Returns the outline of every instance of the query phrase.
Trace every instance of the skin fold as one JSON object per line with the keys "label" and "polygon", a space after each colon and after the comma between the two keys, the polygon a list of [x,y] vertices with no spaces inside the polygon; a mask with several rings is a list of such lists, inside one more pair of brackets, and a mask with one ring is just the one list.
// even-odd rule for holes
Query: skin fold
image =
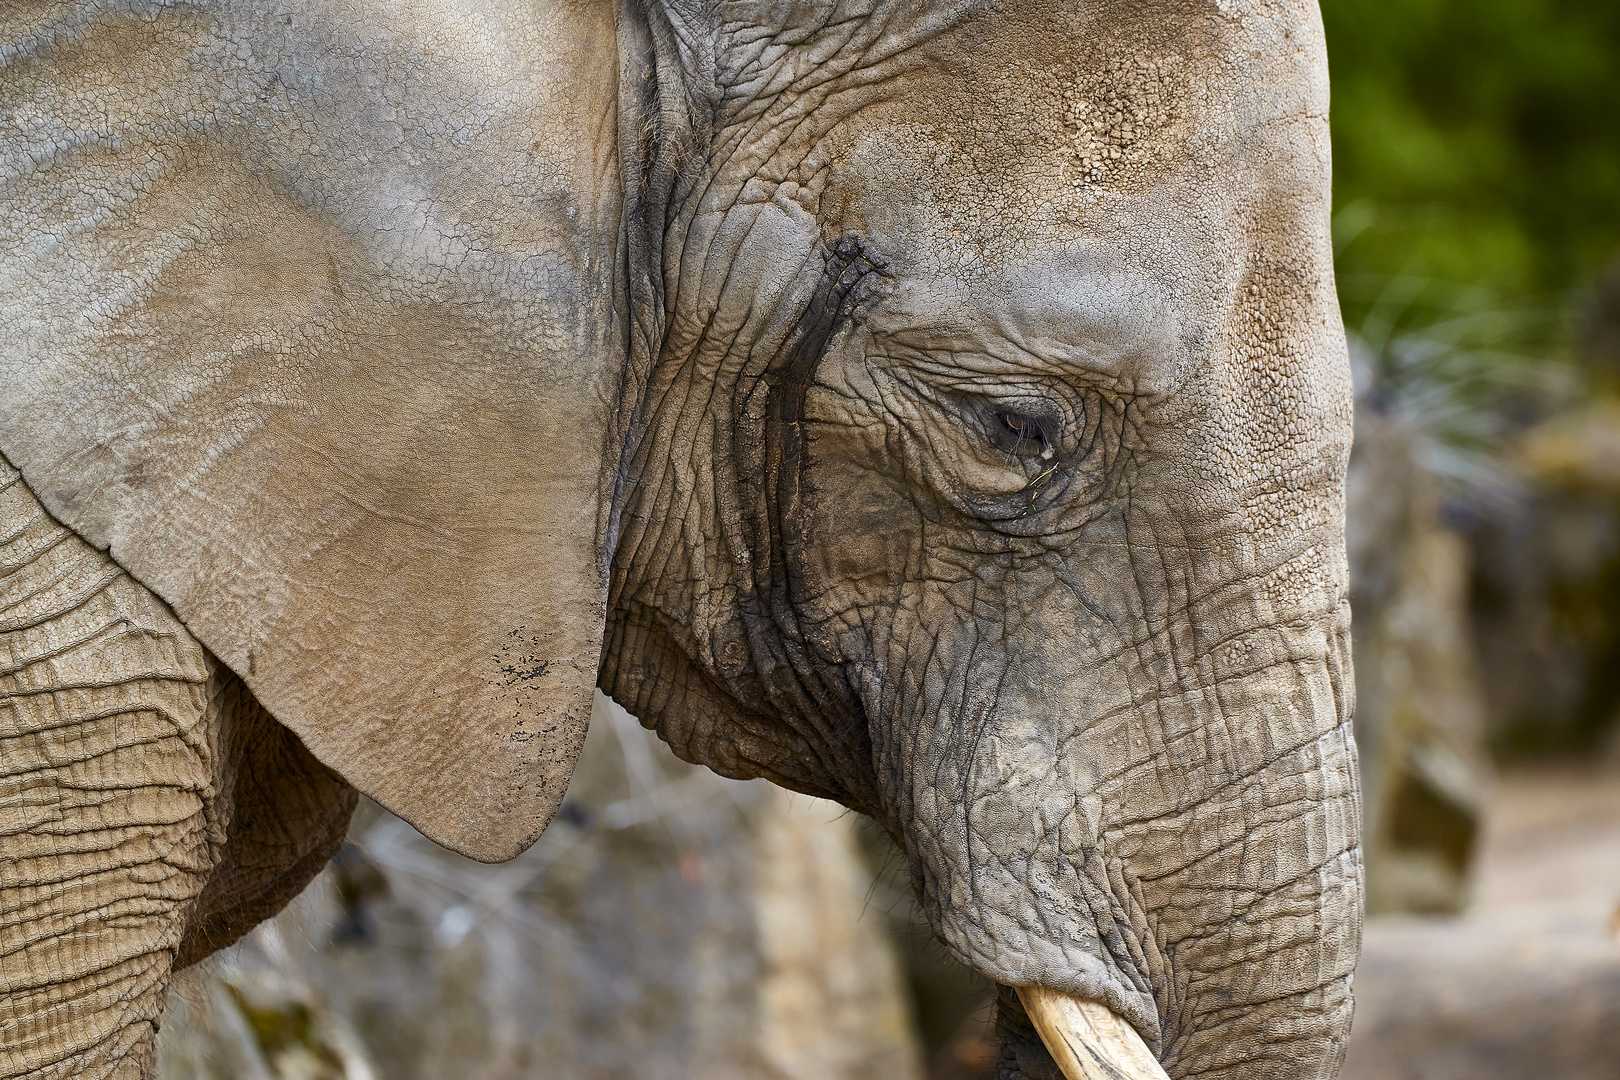
{"label": "skin fold", "polygon": [[[24,211],[1,271],[13,340],[0,357],[0,448],[20,475],[10,488],[169,622],[196,760],[185,766],[187,861],[164,872],[165,905],[138,922],[152,985],[269,913],[323,861],[351,783],[458,851],[498,860],[532,842],[562,797],[595,680],[689,761],[838,800],[879,820],[905,849],[930,926],[953,954],[1000,984],[1001,1080],[1058,1075],[1012,988],[1040,986],[1103,1004],[1132,1023],[1172,1077],[1331,1078],[1347,1039],[1360,920],[1360,857],[1343,520],[1352,396],[1331,271],[1326,62],[1317,8],[1304,0],[1098,0],[1092,3],[716,2],[532,5],[296,3],[281,17],[224,0],[187,6],[23,4],[4,24],[0,96],[30,123],[31,157],[5,157],[5,199]],[[75,50],[94,52],[122,32],[141,41],[100,62],[148,71],[152,98],[102,126]],[[108,1076],[138,1057],[152,1010],[106,1024],[85,1049]],[[72,831],[26,823],[0,840],[60,850]],[[108,896],[140,878],[132,862],[107,869]],[[38,984],[83,976],[50,959]],[[0,697],[0,727],[21,722],[16,698]],[[31,1057],[0,1074],[55,1075]]]}

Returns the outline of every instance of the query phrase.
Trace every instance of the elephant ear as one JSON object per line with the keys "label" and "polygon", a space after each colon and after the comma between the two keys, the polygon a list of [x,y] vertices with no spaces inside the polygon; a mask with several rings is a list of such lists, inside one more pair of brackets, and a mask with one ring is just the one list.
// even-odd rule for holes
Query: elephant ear
{"label": "elephant ear", "polygon": [[0,448],[51,512],[150,587],[325,764],[441,844],[485,861],[513,857],[537,838],[561,800],[588,722],[604,627],[606,508],[618,463],[616,416],[626,345],[614,297],[623,184],[614,147],[618,64],[611,7],[480,5],[476,18],[453,20],[416,6],[304,4],[286,18],[242,4],[24,8],[0,19],[0,111],[11,118],[0,154]]}

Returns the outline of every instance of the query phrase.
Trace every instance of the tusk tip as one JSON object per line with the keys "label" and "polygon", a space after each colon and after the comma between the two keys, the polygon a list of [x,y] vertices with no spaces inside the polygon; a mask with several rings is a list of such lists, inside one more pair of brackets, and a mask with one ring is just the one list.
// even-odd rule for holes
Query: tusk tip
{"label": "tusk tip", "polygon": [[1134,1027],[1105,1006],[1044,987],[1019,987],[1016,992],[1039,1036],[1067,1080],[1169,1080],[1166,1073]]}

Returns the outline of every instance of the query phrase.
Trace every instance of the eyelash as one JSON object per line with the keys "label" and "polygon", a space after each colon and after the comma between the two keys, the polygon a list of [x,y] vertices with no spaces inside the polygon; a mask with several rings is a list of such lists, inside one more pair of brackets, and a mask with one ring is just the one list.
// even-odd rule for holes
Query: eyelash
{"label": "eyelash", "polygon": [[1047,421],[1021,413],[1003,410],[994,413],[993,422],[1000,427],[996,434],[1002,437],[993,441],[1003,441],[1008,433],[1016,439],[1011,447],[999,447],[1013,456],[1033,457],[1038,456],[1041,461],[1051,461],[1056,453],[1053,439],[1047,429]]}

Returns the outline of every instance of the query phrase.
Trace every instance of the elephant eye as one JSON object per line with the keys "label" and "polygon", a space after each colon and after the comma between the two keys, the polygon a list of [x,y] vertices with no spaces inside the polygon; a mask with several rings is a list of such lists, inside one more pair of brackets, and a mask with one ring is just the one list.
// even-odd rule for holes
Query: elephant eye
{"label": "elephant eye", "polygon": [[997,411],[994,415],[994,429],[991,436],[999,449],[1019,458],[1038,458],[1044,461],[1052,459],[1055,453],[1054,441],[1047,429],[1049,421],[1013,411]]}

